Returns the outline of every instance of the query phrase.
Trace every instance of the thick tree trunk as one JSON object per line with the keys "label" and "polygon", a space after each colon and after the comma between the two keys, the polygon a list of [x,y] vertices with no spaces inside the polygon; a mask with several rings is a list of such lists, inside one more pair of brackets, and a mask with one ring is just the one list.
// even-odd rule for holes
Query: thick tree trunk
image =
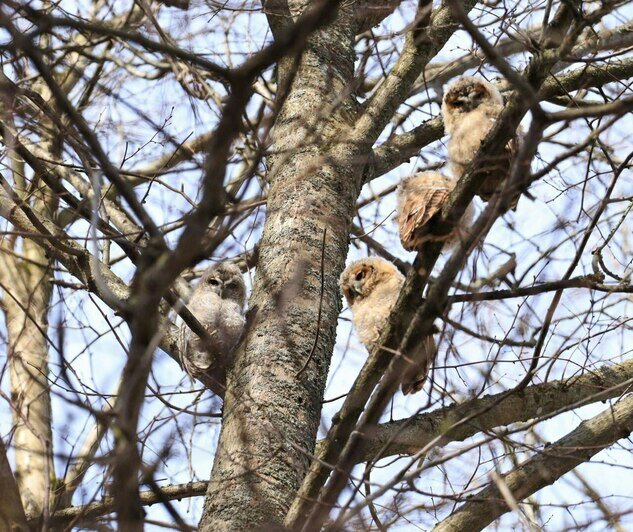
{"label": "thick tree trunk", "polygon": [[[340,308],[338,279],[346,257],[351,214],[360,188],[360,167],[339,163],[358,147],[344,146],[341,131],[352,123],[357,110],[349,89],[353,77],[354,19],[343,8],[334,23],[311,36],[299,63],[297,73],[275,126],[269,180],[268,208],[250,309],[249,330],[228,380],[222,431],[199,530],[252,530],[280,525],[308,467],[320,418],[321,403],[335,338],[336,323]],[[284,60],[280,69],[281,85],[291,77],[291,60]]]}
{"label": "thick tree trunk", "polygon": [[51,408],[48,381],[48,354],[46,336],[48,324],[47,315],[51,290],[48,261],[41,247],[25,239],[16,257],[5,253],[0,254],[0,266],[4,288],[3,300],[6,312],[9,345],[8,352],[13,410],[14,431],[12,444],[15,456],[15,475],[26,513],[32,516],[40,515],[47,504],[50,482],[54,475],[52,455]]}

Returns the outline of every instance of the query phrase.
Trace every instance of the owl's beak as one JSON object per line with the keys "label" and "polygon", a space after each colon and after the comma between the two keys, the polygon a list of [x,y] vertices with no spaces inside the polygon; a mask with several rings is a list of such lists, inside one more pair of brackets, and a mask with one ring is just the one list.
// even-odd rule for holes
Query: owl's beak
{"label": "owl's beak", "polygon": [[357,296],[362,296],[363,294],[362,286],[361,282],[357,281],[356,281],[351,285],[350,290],[355,298]]}

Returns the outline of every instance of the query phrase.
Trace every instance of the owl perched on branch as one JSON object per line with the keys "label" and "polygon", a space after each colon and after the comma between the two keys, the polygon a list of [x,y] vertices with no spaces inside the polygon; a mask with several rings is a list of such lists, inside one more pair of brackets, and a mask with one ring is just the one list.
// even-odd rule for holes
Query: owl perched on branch
{"label": "owl perched on branch", "polygon": [[[464,76],[450,85],[443,98],[442,113],[446,133],[450,135],[448,147],[449,166],[455,178],[459,179],[473,159],[483,141],[494,126],[504,106],[503,99],[500,93],[494,85],[479,78]],[[502,188],[503,182],[508,176],[512,160],[518,149],[518,135],[509,141],[502,154],[486,159],[485,167],[479,170],[482,174],[478,194],[484,201],[489,201],[495,192]],[[510,207],[514,210],[521,193],[517,193],[512,199]]]}
{"label": "owl perched on branch", "polygon": [[398,220],[401,242],[404,248],[409,251],[419,251],[424,243],[430,241],[443,241],[450,245],[455,244],[460,237],[465,235],[468,225],[472,222],[473,214],[473,206],[469,205],[457,226],[452,231],[442,234],[436,232],[441,211],[456,183],[454,179],[443,175],[437,172],[425,172],[413,175],[403,180],[398,188]]}
{"label": "owl perched on branch", "polygon": [[[389,315],[398,298],[399,293],[405,278],[392,263],[380,258],[366,258],[350,264],[343,272],[340,279],[341,290],[352,312],[352,320],[361,341],[369,351],[378,340],[381,332],[388,320]],[[426,336],[413,353],[404,353],[409,363],[402,379],[402,394],[415,393],[421,389],[427,376],[430,364],[437,350],[432,336]]]}
{"label": "owl perched on branch", "polygon": [[245,301],[245,285],[239,268],[231,263],[220,263],[205,271],[194,290],[187,307],[209,334],[208,345],[182,322],[180,329],[180,360],[185,371],[193,378],[197,378],[204,374],[208,374],[220,384],[224,384],[226,377],[226,368],[244,330],[245,320],[243,309]]}

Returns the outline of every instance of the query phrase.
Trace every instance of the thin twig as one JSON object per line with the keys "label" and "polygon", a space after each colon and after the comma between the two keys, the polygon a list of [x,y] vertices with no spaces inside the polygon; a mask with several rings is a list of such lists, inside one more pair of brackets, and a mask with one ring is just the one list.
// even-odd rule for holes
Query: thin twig
{"label": "thin twig", "polygon": [[295,377],[298,378],[305,370],[312,359],[317,346],[320,334],[322,310],[322,306],[324,297],[324,272],[325,250],[325,244],[327,231],[327,227],[325,227],[323,233],[321,259],[321,271],[320,269],[321,281],[320,296],[317,319],[317,329],[313,345],[308,358],[301,369],[296,373]]}

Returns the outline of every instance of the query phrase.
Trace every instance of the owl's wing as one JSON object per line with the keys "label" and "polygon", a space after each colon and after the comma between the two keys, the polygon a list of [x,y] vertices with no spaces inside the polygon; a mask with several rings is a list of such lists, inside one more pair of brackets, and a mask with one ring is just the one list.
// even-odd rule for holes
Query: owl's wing
{"label": "owl's wing", "polygon": [[[213,358],[210,353],[213,349],[214,345],[208,347],[204,346],[201,339],[191,331],[185,323],[181,322],[178,341],[179,351],[179,359],[182,366],[186,373],[193,379],[199,378],[206,373],[213,364]],[[212,330],[210,333],[210,342],[213,344],[216,336]]]}
{"label": "owl's wing", "polygon": [[178,338],[179,360],[182,367],[193,381],[195,378],[195,373],[190,362],[190,357],[192,356],[193,348],[190,344],[190,336],[191,332],[185,323],[181,321],[178,333]]}
{"label": "owl's wing", "polygon": [[401,207],[399,218],[399,224],[400,236],[403,247],[408,250],[416,250],[424,241],[438,239],[431,237],[428,233],[428,228],[425,227],[434,215],[440,211],[450,194],[450,189],[441,187],[430,187],[428,188],[420,188],[408,194]]}
{"label": "owl's wing", "polygon": [[421,390],[426,380],[432,363],[436,355],[437,347],[433,336],[429,335],[422,340],[421,346],[412,356],[408,357],[409,363],[408,368],[405,370],[401,388],[404,395],[417,392]]}
{"label": "owl's wing", "polygon": [[[489,157],[483,170],[483,179],[477,193],[485,201],[490,201],[493,195],[504,186],[504,182],[509,176],[511,165],[519,150],[519,136],[517,134],[509,140],[501,154],[497,157]],[[516,206],[521,195],[520,191],[512,196],[509,208],[516,211]]]}

